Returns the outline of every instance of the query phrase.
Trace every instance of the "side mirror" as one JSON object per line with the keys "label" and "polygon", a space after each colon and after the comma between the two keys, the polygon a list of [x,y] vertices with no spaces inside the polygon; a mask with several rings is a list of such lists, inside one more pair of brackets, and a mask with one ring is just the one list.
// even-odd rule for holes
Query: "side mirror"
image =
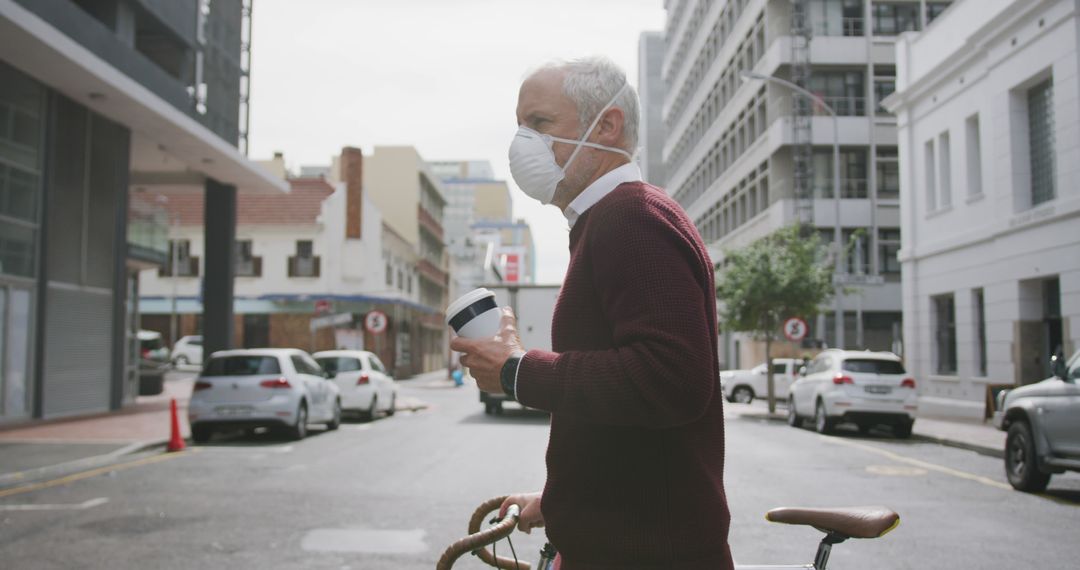
{"label": "side mirror", "polygon": [[806,374],[806,366],[802,366],[800,367],[799,367],[796,373],[796,376],[805,376]]}

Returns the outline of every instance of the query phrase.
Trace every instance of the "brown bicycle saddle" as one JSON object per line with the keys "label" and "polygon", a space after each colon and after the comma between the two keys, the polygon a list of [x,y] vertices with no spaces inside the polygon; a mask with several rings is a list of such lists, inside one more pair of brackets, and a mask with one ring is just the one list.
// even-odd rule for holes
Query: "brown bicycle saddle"
{"label": "brown bicycle saddle", "polygon": [[851,538],[876,538],[884,535],[899,525],[899,515],[890,509],[877,506],[869,507],[837,508],[779,508],[771,510],[766,514],[766,520],[777,523],[812,526],[824,532],[839,534]]}

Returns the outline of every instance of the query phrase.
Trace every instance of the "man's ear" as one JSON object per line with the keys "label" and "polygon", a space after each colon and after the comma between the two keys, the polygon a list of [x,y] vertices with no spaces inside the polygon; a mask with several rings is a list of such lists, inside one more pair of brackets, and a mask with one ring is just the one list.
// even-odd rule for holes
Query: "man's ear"
{"label": "man's ear", "polygon": [[597,134],[597,142],[603,145],[616,147],[620,146],[623,141],[624,135],[624,127],[625,115],[622,109],[617,107],[613,107],[604,112],[595,130]]}

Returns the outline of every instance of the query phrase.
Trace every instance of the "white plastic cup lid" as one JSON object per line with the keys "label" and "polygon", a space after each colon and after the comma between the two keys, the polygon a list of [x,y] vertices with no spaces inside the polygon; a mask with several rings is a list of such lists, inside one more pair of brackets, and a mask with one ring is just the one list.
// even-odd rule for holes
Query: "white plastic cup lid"
{"label": "white plastic cup lid", "polygon": [[488,297],[495,298],[495,293],[485,288],[477,288],[463,295],[449,305],[446,312],[445,317],[446,324],[450,326],[451,321],[463,310],[468,308],[478,301]]}

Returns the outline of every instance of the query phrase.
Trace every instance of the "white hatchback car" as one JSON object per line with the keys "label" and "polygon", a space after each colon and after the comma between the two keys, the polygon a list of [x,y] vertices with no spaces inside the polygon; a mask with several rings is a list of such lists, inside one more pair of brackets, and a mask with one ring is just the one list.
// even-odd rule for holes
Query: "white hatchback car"
{"label": "white hatchback car", "polygon": [[339,388],[342,402],[342,408],[345,413],[358,413],[362,419],[371,421],[379,411],[385,412],[388,417],[395,414],[398,389],[397,384],[376,355],[370,352],[353,350],[334,350],[314,353],[315,360],[328,372]]}
{"label": "white hatchback car", "polygon": [[198,335],[188,335],[180,338],[175,344],[172,351],[172,362],[178,367],[189,365],[201,365],[203,354],[202,337]]}
{"label": "white hatchback car", "polygon": [[308,423],[322,423],[332,430],[341,424],[341,400],[337,386],[307,353],[297,349],[244,349],[215,352],[209,359],[195,383],[188,409],[188,415],[193,440],[197,443],[207,442],[215,430],[232,427],[250,428],[259,427],[282,427],[294,440],[306,437]]}
{"label": "white hatchback car", "polygon": [[911,435],[917,409],[917,397],[915,380],[907,374],[899,357],[889,352],[851,351],[832,349],[822,352],[807,365],[804,374],[792,384],[788,404],[788,422],[792,425],[800,428],[805,418],[813,418],[816,431],[829,434],[839,422],[854,422],[864,434],[878,424],[890,425],[896,437],[906,438]]}

